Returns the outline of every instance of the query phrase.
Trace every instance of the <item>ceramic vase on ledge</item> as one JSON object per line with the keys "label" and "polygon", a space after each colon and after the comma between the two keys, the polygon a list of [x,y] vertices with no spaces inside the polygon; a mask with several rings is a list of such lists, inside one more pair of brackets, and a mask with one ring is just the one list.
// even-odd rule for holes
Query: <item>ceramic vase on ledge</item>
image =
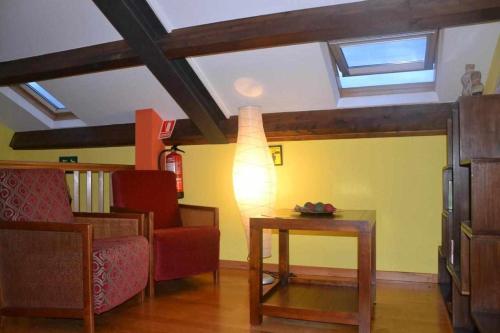
{"label": "ceramic vase on ledge", "polygon": [[481,82],[481,72],[476,70],[474,64],[467,64],[465,67],[466,72],[461,78],[461,82],[463,86],[462,92],[462,96],[482,95],[485,86]]}

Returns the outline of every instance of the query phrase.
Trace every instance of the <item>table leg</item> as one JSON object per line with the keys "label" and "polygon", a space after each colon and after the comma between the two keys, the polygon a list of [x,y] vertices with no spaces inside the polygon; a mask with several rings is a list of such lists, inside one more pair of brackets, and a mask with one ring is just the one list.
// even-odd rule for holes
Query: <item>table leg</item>
{"label": "table leg", "polygon": [[288,284],[289,270],[289,231],[280,229],[279,232],[279,271],[280,285],[284,286]]}
{"label": "table leg", "polygon": [[[371,262],[372,276],[372,303],[375,304],[376,302],[376,227],[374,226],[372,230],[372,235],[371,252],[371,256],[372,264]],[[372,318],[374,314],[373,308],[372,311]]]}
{"label": "table leg", "polygon": [[360,232],[358,236],[358,286],[359,300],[358,304],[359,318],[359,333],[369,333],[371,324],[372,298],[371,292],[372,282],[372,236],[371,232]]}
{"label": "table leg", "polygon": [[262,320],[261,306],[262,292],[262,256],[263,234],[263,230],[260,228],[250,227],[250,276],[249,280],[250,290],[250,321],[251,325],[257,325],[261,324]]}

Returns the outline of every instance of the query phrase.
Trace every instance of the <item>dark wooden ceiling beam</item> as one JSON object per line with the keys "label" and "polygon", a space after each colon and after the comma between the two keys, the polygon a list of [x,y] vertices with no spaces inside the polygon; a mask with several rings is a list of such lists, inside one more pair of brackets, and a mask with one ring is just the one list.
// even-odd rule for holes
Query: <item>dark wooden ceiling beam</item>
{"label": "dark wooden ceiling beam", "polygon": [[492,0],[372,0],[366,1],[286,12],[172,30],[172,34],[158,41],[168,58],[195,56],[268,47],[272,47],[310,42],[405,33],[483,22],[493,20],[500,20],[500,2]]}
{"label": "dark wooden ceiling beam", "polygon": [[161,84],[193,122],[200,131],[207,139],[209,143],[227,143],[226,139],[219,126],[219,122],[225,119],[225,116],[185,59],[168,60],[156,42],[160,38],[168,35],[164,28],[145,0],[92,0],[123,37]]}
{"label": "dark wooden ceiling beam", "polygon": [[[281,141],[383,137],[429,135],[439,135],[446,134],[446,123],[454,103],[441,103],[439,104],[428,104],[389,106],[326,110],[272,113],[264,114],[263,119],[266,135],[268,141]],[[135,138],[134,133],[134,124],[75,128],[28,132],[16,132],[12,139],[10,146],[14,149],[37,149],[133,146]],[[164,141],[165,145],[177,144],[188,145],[209,143],[190,119],[180,119],[176,123],[172,138]],[[235,142],[237,135],[237,115],[223,121],[222,126],[224,134],[229,142]]]}
{"label": "dark wooden ceiling beam", "polygon": [[100,126],[95,126],[35,131],[15,132],[10,143],[10,147],[17,150],[22,150],[33,149],[35,150],[46,149],[83,148],[116,147],[119,146],[135,146],[135,124],[131,124],[124,124]]}
{"label": "dark wooden ceiling beam", "polygon": [[[431,104],[399,105],[372,107],[309,111],[270,113],[263,114],[263,122],[267,140],[271,142],[278,141],[316,140],[329,139],[383,137],[434,135],[446,135],[446,125],[451,113],[454,103],[434,103]],[[177,124],[171,138],[164,140],[165,145],[178,144],[207,144],[204,139],[189,122]],[[229,142],[236,142],[238,127],[238,116],[233,116],[222,124],[223,130]]]}
{"label": "dark wooden ceiling beam", "polygon": [[58,78],[92,73],[143,65],[142,61],[130,48],[126,42],[122,41],[111,42],[64,51],[15,60],[0,62],[0,85],[7,85],[24,83],[34,81],[40,81]]}
{"label": "dark wooden ceiling beam", "polygon": [[[170,59],[246,50],[328,40],[402,33],[500,20],[500,5],[498,0],[371,0],[361,2],[300,10],[221,22],[173,30],[169,35],[161,38],[156,42],[166,56]],[[143,64],[139,57],[123,41],[119,41],[34,57],[4,62],[0,62],[0,85],[14,84],[115,69]]]}

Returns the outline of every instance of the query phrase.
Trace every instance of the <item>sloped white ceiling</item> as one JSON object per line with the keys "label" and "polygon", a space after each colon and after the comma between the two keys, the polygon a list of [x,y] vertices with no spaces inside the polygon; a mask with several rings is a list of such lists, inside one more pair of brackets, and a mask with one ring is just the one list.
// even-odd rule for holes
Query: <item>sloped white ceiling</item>
{"label": "sloped white ceiling", "polygon": [[163,119],[179,119],[187,117],[177,104],[145,66],[130,68],[46,81],[41,83],[57,97],[76,115],[89,126],[125,123],[135,122],[135,110],[149,108],[154,108]]}
{"label": "sloped white ceiling", "polygon": [[[482,71],[484,83],[500,29],[500,23],[496,23],[445,29],[441,34],[439,42],[437,93],[400,95],[339,99],[326,49],[324,43],[314,43],[192,58],[188,60],[227,117],[236,114],[238,107],[251,104],[262,105],[264,112],[277,112],[393,104],[420,103],[442,101],[454,101],[460,93],[460,79],[466,63],[475,63],[478,69]],[[123,39],[90,0],[0,0],[0,61],[10,60]],[[134,110],[144,108],[154,108],[165,118],[186,118],[185,114],[145,67],[125,69],[40,82],[58,98],[87,125],[98,125],[134,122]],[[195,25],[292,10],[351,2],[355,2],[351,0],[284,0],[277,1],[260,0],[147,0],[168,30]],[[43,129],[48,127],[32,117],[29,113],[2,96],[0,100],[0,121],[16,131]],[[262,95],[252,98],[243,96],[236,91],[233,83],[240,78],[251,78],[262,87]]]}
{"label": "sloped white ceiling", "polygon": [[444,29],[440,34],[439,39],[438,60],[436,88],[439,98],[441,102],[455,101],[461,95],[462,87],[460,80],[465,71],[465,64],[475,64],[475,69],[481,71],[482,75],[482,83],[486,82],[493,55],[500,33],[500,22],[494,22],[494,23],[466,26]]}
{"label": "sloped white ceiling", "polygon": [[4,61],[82,47],[122,39],[120,35],[108,21],[91,0],[0,0],[0,61]]}
{"label": "sloped white ceiling", "polygon": [[27,112],[26,112],[19,106],[8,98],[2,94],[0,94],[0,122],[8,127],[17,131],[26,131],[35,130],[50,129],[45,124]]}
{"label": "sloped white ceiling", "polygon": [[[320,43],[311,43],[291,46],[256,50],[195,58],[203,74],[209,80],[205,84],[213,95],[217,95],[217,99],[224,102],[223,108],[232,115],[236,115],[239,107],[247,105],[259,105],[263,107],[263,112],[279,112],[324,109],[334,108],[336,103],[330,80],[328,66],[332,67],[329,59],[325,59]],[[235,85],[236,81],[242,78],[252,79],[262,87],[262,95],[254,97],[247,97],[237,92]]]}
{"label": "sloped white ceiling", "polygon": [[[103,43],[123,39],[120,35],[91,1],[71,0],[45,0],[41,1],[25,0],[0,0],[0,61],[4,61]],[[66,107],[88,125],[103,125],[134,122],[135,109],[155,108],[162,117],[170,119],[186,118],[185,114],[150,72],[143,66],[125,69],[39,82],[63,103]],[[39,129],[47,129],[47,125],[37,120],[26,110],[17,106],[17,113],[12,113],[11,108],[0,99],[0,113],[11,114],[5,124],[16,131]],[[19,114],[19,121],[12,120],[15,114]]]}

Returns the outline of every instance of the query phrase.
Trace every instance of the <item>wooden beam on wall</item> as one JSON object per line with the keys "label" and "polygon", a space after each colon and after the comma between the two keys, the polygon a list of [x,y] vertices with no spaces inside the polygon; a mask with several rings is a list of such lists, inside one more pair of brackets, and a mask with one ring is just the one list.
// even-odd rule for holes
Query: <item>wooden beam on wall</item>
{"label": "wooden beam on wall", "polygon": [[168,35],[165,29],[145,0],[92,0],[133,49],[156,78],[193,122],[210,143],[227,143],[226,139],[219,126],[219,122],[225,119],[225,116],[185,59],[168,60],[155,41]]}
{"label": "wooden beam on wall", "polygon": [[[307,9],[227,21],[173,30],[170,34],[155,41],[167,58],[171,59],[261,48],[330,40],[412,32],[500,20],[500,3],[496,0],[372,0],[360,2]],[[123,41],[119,41],[23,59],[0,62],[0,85],[16,84],[31,81],[37,81],[140,65],[144,64],[134,51]]]}
{"label": "wooden beam on wall", "polygon": [[14,133],[10,143],[10,147],[16,150],[39,149],[87,148],[127,146],[135,146],[135,124],[126,124],[99,126],[60,129],[20,132]]}
{"label": "wooden beam on wall", "polygon": [[[269,113],[263,115],[264,127],[268,141],[284,141],[384,137],[432,135],[446,135],[446,123],[451,114],[454,103],[440,103],[438,104],[427,104],[388,106],[312,111]],[[134,124],[116,125],[27,132],[16,132],[11,142],[11,148],[16,149],[42,149],[98,147],[127,146],[134,145]],[[188,145],[207,144],[208,142],[190,119],[178,119],[172,137],[164,141],[165,145],[177,144]],[[238,126],[238,117],[234,116],[222,122],[222,128],[228,142],[236,142]]]}
{"label": "wooden beam on wall", "polygon": [[[267,141],[284,141],[359,138],[408,136],[435,135],[446,135],[446,125],[454,103],[436,103],[434,104],[421,104],[371,107],[309,111],[270,113],[263,114],[263,120]],[[178,121],[175,129],[171,138],[164,140],[165,145],[178,144],[186,145],[193,144],[203,144],[207,143],[191,124],[187,121]],[[236,142],[238,126],[238,119],[236,115],[222,123],[223,130],[229,142]]]}
{"label": "wooden beam on wall", "polygon": [[264,116],[264,125],[267,136],[269,132],[270,141],[354,138],[387,137],[405,136],[438,135],[446,133],[446,121],[451,116],[452,103],[441,103],[439,104],[427,104],[369,107],[346,109],[339,109],[307,112],[283,113],[271,113]]}

